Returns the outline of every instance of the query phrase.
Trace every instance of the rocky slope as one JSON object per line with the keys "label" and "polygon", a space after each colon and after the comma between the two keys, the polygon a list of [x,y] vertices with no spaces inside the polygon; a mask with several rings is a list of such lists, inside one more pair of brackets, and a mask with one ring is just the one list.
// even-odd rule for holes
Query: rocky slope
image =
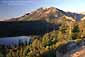
{"label": "rocky slope", "polygon": [[[49,51],[49,48],[53,48],[54,46],[54,50],[55,48],[60,42],[62,42],[65,40],[67,41],[69,37],[69,41],[71,42],[69,42],[64,45],[60,47],[56,50],[55,50],[56,52],[56,57],[85,57],[85,39],[84,41],[85,37],[85,15],[81,14],[73,13],[69,12],[65,12],[59,9],[52,7],[48,8],[44,8],[46,9],[41,8],[37,9],[37,10],[30,13],[28,13],[23,16],[17,18],[13,18],[9,20],[8,20],[5,22],[0,22],[0,36],[4,35],[5,36],[10,36],[11,34],[11,36],[15,35],[13,36],[28,35],[38,35],[36,34],[41,35],[41,34],[45,35],[46,32],[48,34],[44,37],[47,39],[47,45],[46,47],[42,47],[45,48],[46,52],[47,50]],[[73,41],[76,39],[80,39],[78,38],[83,39],[83,40],[79,42]],[[39,42],[35,41],[38,43],[41,43],[41,39],[40,38],[40,42],[39,39],[38,40]],[[45,52],[43,56],[44,57],[48,57],[50,56],[45,56],[45,54],[47,55]],[[33,47],[34,51],[33,54],[36,55],[35,50]],[[40,47],[38,51],[38,49],[37,47],[38,52],[39,51],[41,51]],[[55,57],[55,54],[53,51],[52,56],[53,54],[54,53],[54,56],[52,57]],[[51,33],[53,30],[53,33],[52,34],[49,34],[49,32]],[[34,44],[35,47],[38,45]],[[74,27],[79,26],[76,28]],[[58,41],[61,41],[59,42],[58,44]],[[53,46],[50,46],[52,45],[53,43]],[[76,22],[79,21],[81,22]],[[52,38],[54,39],[49,39]],[[59,40],[64,40],[62,41]],[[42,38],[44,38],[43,36]],[[56,38],[60,38],[58,39]],[[57,39],[57,41],[55,40]],[[55,43],[56,41],[56,45]],[[51,52],[47,52],[49,53]]]}
{"label": "rocky slope", "polygon": [[66,44],[61,47],[56,51],[56,56],[58,57],[62,57],[60,56],[65,57],[85,57],[85,40],[83,40],[78,43],[74,41],[72,41]]}
{"label": "rocky slope", "polygon": [[[30,28],[34,29],[34,30],[29,29],[31,30],[28,29],[29,32],[30,30],[32,34],[33,31],[34,33],[37,32],[41,32],[41,28],[43,32],[45,30],[47,33],[49,29],[49,32],[51,28],[52,29],[56,29],[53,25],[53,28],[51,26],[51,24],[58,26],[56,27],[66,24],[66,26],[69,26],[70,24],[70,27],[73,27],[77,20],[78,21],[82,21],[78,23],[80,24],[79,25],[81,30],[85,30],[84,27],[85,29],[85,25],[81,25],[85,23],[84,22],[83,20],[85,20],[85,15],[81,14],[74,13],[68,12],[64,12],[64,11],[57,8],[52,7],[48,8],[40,8],[30,13],[28,13],[23,16],[15,18],[9,19],[11,20],[5,20],[8,22],[0,22],[1,25],[0,26],[2,26],[2,28],[6,28],[6,26],[9,26],[9,28],[13,27],[16,29],[11,28],[13,29],[8,29],[4,30],[6,29],[1,29],[1,33],[3,33],[3,31],[9,30],[7,31],[12,30],[12,31],[15,30],[15,32],[10,32],[12,33],[16,33],[16,31],[20,31],[20,32],[23,30],[20,30],[17,28],[24,29],[28,30],[27,29],[28,27],[32,27]],[[32,21],[31,24],[33,23],[37,23],[38,21],[38,25],[35,27],[35,25],[28,25],[24,23],[26,22],[27,23],[31,22],[29,21]],[[47,27],[51,27],[49,28],[47,30]],[[23,22],[18,22],[18,21],[22,21]],[[49,25],[45,24],[48,23],[49,23]],[[2,25],[6,24],[5,25],[5,26]],[[11,22],[14,21],[16,22]],[[33,28],[38,28],[36,29]],[[41,24],[42,23],[44,24]],[[26,32],[25,30],[24,31]]]}
{"label": "rocky slope", "polygon": [[51,8],[40,8],[35,11],[34,11],[30,13],[25,14],[25,15],[17,18],[13,18],[7,21],[23,21],[21,20],[25,21],[36,20],[46,20],[53,19],[57,19],[63,16],[71,17],[72,18],[77,21],[80,21],[83,16],[84,18],[85,15],[83,14],[74,13],[70,12],[64,12],[64,11],[54,7],[49,7]]}

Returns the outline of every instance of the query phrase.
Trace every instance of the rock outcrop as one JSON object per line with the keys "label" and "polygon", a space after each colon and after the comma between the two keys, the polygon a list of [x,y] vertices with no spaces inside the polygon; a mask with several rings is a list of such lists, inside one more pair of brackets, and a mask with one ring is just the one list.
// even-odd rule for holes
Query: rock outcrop
{"label": "rock outcrop", "polygon": [[85,40],[83,40],[78,43],[74,41],[72,41],[66,44],[59,48],[56,52],[56,57],[62,57],[60,56],[65,57],[85,57]]}
{"label": "rock outcrop", "polygon": [[83,16],[85,16],[85,14],[81,14],[69,12],[66,12],[57,8],[53,7],[49,7],[51,8],[40,8],[30,13],[28,13],[22,16],[17,18],[13,18],[9,20],[6,21],[25,21],[36,20],[40,20],[53,19],[58,19],[63,16],[65,16],[70,17],[73,21],[73,19],[77,21],[80,21]]}

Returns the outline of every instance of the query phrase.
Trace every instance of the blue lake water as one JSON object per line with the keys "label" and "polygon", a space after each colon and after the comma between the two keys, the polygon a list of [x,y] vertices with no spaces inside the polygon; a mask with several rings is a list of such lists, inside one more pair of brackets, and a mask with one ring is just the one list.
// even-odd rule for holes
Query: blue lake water
{"label": "blue lake water", "polygon": [[15,37],[8,37],[0,38],[0,44],[3,45],[11,45],[16,44],[16,46],[19,42],[19,41],[23,42],[27,41],[28,43],[30,41],[31,37],[25,36],[19,36]]}

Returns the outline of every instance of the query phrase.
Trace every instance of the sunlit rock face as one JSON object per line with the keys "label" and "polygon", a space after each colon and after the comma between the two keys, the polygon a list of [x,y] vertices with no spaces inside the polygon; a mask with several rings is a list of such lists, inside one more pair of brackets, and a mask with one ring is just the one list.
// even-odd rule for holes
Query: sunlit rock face
{"label": "sunlit rock face", "polygon": [[82,19],[81,17],[81,21],[85,20],[85,15]]}
{"label": "sunlit rock face", "polygon": [[56,52],[56,57],[62,57],[60,56],[65,57],[85,57],[85,40],[82,40],[82,41],[78,43],[74,41],[68,43],[59,48]]}
{"label": "sunlit rock face", "polygon": [[32,21],[37,20],[41,20],[54,19],[58,19],[63,16],[68,16],[66,18],[72,21],[80,21],[83,16],[84,18],[85,14],[81,14],[69,12],[66,12],[60,9],[54,7],[44,8],[42,7],[29,13],[27,13],[24,15],[19,17],[13,18],[12,18],[6,21],[27,21],[34,20]]}
{"label": "sunlit rock face", "polygon": [[85,47],[82,47],[80,50],[70,55],[70,57],[85,57]]}

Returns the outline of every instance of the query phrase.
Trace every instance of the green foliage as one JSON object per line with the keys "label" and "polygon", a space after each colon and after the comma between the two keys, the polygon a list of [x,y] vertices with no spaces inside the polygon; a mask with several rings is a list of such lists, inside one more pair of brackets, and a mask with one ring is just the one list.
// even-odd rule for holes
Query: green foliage
{"label": "green foliage", "polygon": [[73,40],[80,38],[80,30],[78,25],[74,26],[74,27],[72,31],[73,32],[72,37]]}
{"label": "green foliage", "polygon": [[0,57],[4,57],[4,53],[3,55],[1,51],[0,53]]}
{"label": "green foliage", "polygon": [[43,46],[46,47],[47,43],[49,40],[49,35],[47,34],[43,36],[42,41]]}
{"label": "green foliage", "polygon": [[[47,33],[41,37],[40,36],[32,39],[32,43],[30,44],[28,44],[26,40],[23,44],[23,41],[22,43],[20,39],[19,44],[18,46],[14,45],[15,47],[10,48],[12,49],[7,48],[8,51],[7,52],[6,57],[45,57],[43,56],[48,57],[55,57],[56,53],[55,55],[55,52],[57,48],[62,46],[64,44],[72,40],[76,40],[77,42],[81,42],[80,41],[83,37],[80,36],[83,35],[84,36],[85,35],[85,31],[81,32],[79,27],[78,24],[78,22],[75,26],[71,26],[67,25],[65,21],[67,20],[64,20],[64,21],[61,25],[59,30],[55,30],[51,32]],[[3,57],[3,55],[0,51],[0,57]]]}
{"label": "green foliage", "polygon": [[79,27],[78,26],[77,24],[76,27],[75,25],[72,31],[74,33],[79,33],[80,31]]}

